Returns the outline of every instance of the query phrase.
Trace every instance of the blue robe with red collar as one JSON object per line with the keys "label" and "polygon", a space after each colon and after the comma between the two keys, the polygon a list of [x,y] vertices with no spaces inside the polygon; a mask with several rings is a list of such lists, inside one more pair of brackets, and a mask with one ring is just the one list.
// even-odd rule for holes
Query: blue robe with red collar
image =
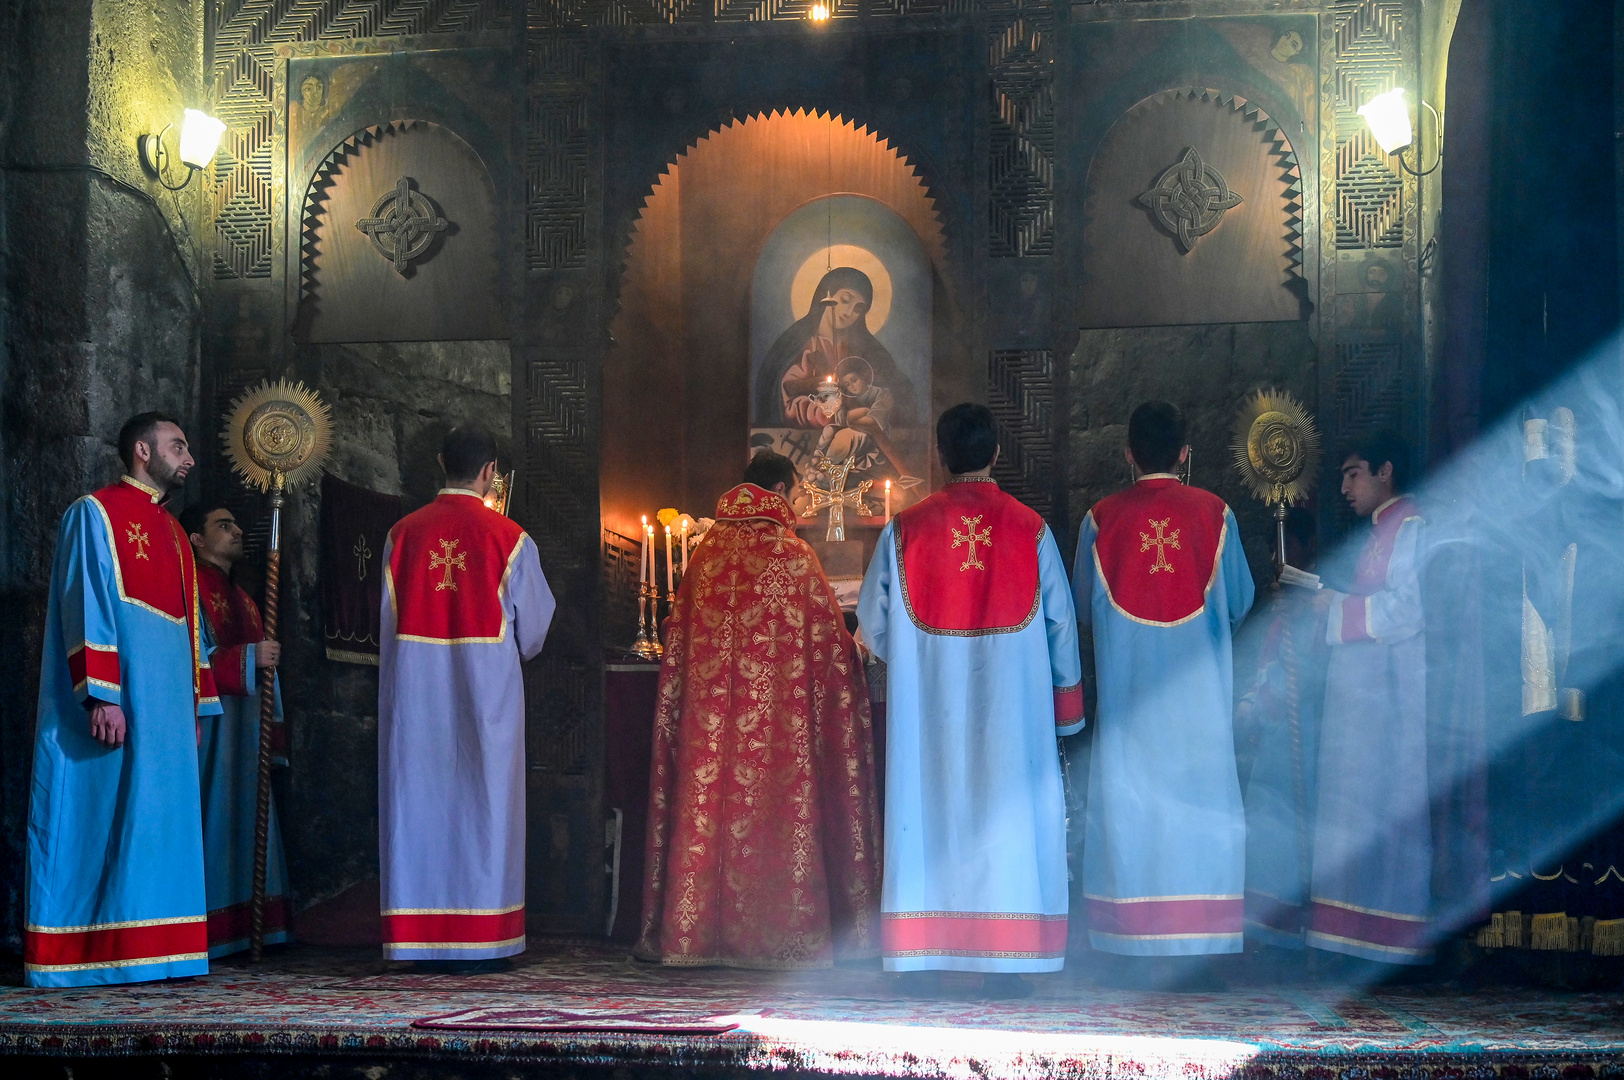
{"label": "blue robe with red collar", "polygon": [[1079,617],[1092,625],[1099,695],[1085,826],[1084,879],[1091,946],[1125,955],[1188,955],[1242,951],[1246,829],[1234,750],[1232,633],[1251,607],[1255,592],[1232,513],[1218,496],[1154,473],[1094,506],[1080,530],[1073,580]]}
{"label": "blue robe with red collar", "polygon": [[[208,663],[191,547],[177,521],[157,504],[161,493],[128,478],[75,501],[61,520],[44,638],[29,822],[24,965],[29,986],[74,986],[134,982],[207,973],[206,908],[197,749],[199,717],[221,712]],[[88,699],[120,705],[127,719],[126,742],[109,748],[90,737]]]}
{"label": "blue robe with red collar", "polygon": [[1056,972],[1065,962],[1069,910],[1065,809],[1056,737],[1080,731],[1084,724],[1076,621],[1062,557],[1042,518],[984,478],[961,478],[895,517],[882,533],[863,585],[857,613],[867,645],[887,666],[887,738],[881,924],[884,969],[888,971]]}

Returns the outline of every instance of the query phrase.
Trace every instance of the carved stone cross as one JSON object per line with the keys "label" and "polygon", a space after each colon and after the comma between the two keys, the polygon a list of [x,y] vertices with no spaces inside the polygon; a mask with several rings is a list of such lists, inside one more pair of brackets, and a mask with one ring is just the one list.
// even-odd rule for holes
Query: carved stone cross
{"label": "carved stone cross", "polygon": [[437,215],[433,204],[423,195],[414,189],[410,178],[402,176],[392,190],[387,192],[373,204],[372,216],[358,220],[355,226],[370,238],[376,250],[392,262],[397,273],[405,276],[411,262],[426,253],[437,235],[448,228],[448,220]]}
{"label": "carved stone cross", "polygon": [[844,513],[847,506],[851,507],[861,516],[867,516],[869,512],[864,497],[873,484],[872,480],[864,480],[852,491],[845,490],[846,479],[854,466],[855,457],[848,457],[844,462],[838,463],[826,459],[818,463],[818,468],[828,475],[828,487],[819,487],[811,476],[802,480],[803,489],[811,499],[811,504],[802,516],[811,517],[824,508],[829,510],[826,540],[833,542],[844,541]]}

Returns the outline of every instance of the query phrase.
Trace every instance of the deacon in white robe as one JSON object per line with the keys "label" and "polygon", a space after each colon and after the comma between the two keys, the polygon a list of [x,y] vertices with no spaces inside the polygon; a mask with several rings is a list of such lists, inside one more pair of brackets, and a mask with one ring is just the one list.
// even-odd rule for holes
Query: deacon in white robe
{"label": "deacon in white robe", "polygon": [[[471,424],[451,431],[440,459],[449,481],[434,502],[397,522],[386,545],[380,669],[380,830],[383,952],[391,959],[468,963],[512,956],[525,948],[524,867],[525,844],[524,703],[521,662],[539,653],[555,607],[532,540],[518,525],[483,504],[495,466],[495,439]],[[474,971],[500,966],[470,964]]]}
{"label": "deacon in white robe", "polygon": [[862,588],[857,615],[868,646],[887,666],[887,737],[881,930],[884,968],[898,973],[943,969],[989,973],[988,993],[1016,997],[1031,990],[1015,973],[1060,970],[1065,958],[1068,910],[1064,803],[1056,740],[1083,727],[1080,660],[1073,607],[1061,555],[1041,516],[1002,491],[988,475],[997,450],[991,415],[983,406],[950,409],[938,423],[938,447],[951,478],[944,489],[898,514],[882,533]]}

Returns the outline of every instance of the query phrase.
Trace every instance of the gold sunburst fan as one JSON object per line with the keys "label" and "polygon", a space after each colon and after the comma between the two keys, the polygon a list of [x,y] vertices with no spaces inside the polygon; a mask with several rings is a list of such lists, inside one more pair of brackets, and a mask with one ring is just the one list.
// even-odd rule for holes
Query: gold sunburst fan
{"label": "gold sunburst fan", "polygon": [[236,399],[222,437],[235,470],[249,483],[268,492],[279,474],[286,484],[294,484],[318,471],[330,449],[332,429],[329,407],[301,383],[291,383],[285,380],[264,383]]}
{"label": "gold sunburst fan", "polygon": [[1321,454],[1321,439],[1312,419],[1290,394],[1273,389],[1259,391],[1244,401],[1236,416],[1232,449],[1235,465],[1243,480],[1254,495],[1268,505],[1283,507],[1299,503],[1309,495],[1316,481]]}

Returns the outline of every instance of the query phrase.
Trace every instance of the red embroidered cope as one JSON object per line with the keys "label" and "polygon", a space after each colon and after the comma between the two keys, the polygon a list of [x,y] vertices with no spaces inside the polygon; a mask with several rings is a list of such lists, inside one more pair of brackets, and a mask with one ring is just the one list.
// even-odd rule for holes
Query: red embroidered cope
{"label": "red embroidered cope", "polygon": [[387,586],[396,617],[398,639],[439,644],[490,643],[504,641],[508,630],[503,598],[506,581],[525,534],[519,525],[485,505],[474,493],[445,490],[435,501],[402,519],[392,530]]}
{"label": "red embroidered cope", "polygon": [[1095,566],[1114,607],[1134,621],[1170,627],[1194,619],[1205,607],[1207,593],[1215,577],[1226,538],[1226,503],[1208,491],[1182,485],[1176,478],[1143,478],[1130,488],[1101,500],[1090,512],[1098,533],[1094,548]]}
{"label": "red embroidered cope", "polygon": [[216,683],[221,693],[232,696],[248,696],[251,681],[248,666],[248,645],[257,645],[265,637],[258,607],[248,594],[230,581],[224,571],[205,561],[198,565],[198,582],[202,608],[212,630],[217,648],[210,660]]}
{"label": "red embroidered cope", "polygon": [[1046,525],[1037,513],[1005,493],[992,480],[958,480],[896,516],[895,531],[901,585],[910,620],[923,632],[940,635],[969,636],[1015,632],[1025,628],[1037,613],[1041,597],[1037,549]]}

